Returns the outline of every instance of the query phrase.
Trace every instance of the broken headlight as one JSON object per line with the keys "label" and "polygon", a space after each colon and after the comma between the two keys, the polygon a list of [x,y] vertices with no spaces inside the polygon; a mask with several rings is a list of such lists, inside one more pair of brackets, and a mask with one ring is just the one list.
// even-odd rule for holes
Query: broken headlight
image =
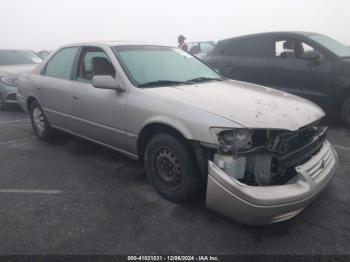
{"label": "broken headlight", "polygon": [[252,146],[252,139],[253,131],[248,129],[238,129],[216,128],[210,128],[211,132],[216,142],[217,142],[218,148],[219,153],[237,153],[241,150],[246,150],[251,148]]}

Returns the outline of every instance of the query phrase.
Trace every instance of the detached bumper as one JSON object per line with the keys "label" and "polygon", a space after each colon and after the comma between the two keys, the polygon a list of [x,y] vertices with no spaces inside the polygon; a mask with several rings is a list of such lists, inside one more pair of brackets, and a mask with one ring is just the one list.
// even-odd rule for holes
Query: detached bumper
{"label": "detached bumper", "polygon": [[296,167],[297,175],[289,184],[277,186],[248,186],[239,182],[229,176],[212,162],[209,162],[209,169],[206,200],[206,204],[209,208],[244,224],[259,225],[272,223],[290,219],[299,213],[309,204],[326,188],[334,174],[338,163],[338,156],[332,145],[327,140],[323,145],[320,151],[304,164]]}

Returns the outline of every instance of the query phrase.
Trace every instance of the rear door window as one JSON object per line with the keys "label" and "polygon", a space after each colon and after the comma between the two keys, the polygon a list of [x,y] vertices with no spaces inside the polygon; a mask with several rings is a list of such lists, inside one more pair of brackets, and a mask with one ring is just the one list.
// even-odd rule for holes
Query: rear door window
{"label": "rear door window", "polygon": [[68,79],[68,81],[71,77],[72,68],[74,64],[74,63],[79,47],[73,47],[69,48],[65,48],[57,52],[50,60],[47,64],[46,67],[44,75],[52,77],[64,79]]}

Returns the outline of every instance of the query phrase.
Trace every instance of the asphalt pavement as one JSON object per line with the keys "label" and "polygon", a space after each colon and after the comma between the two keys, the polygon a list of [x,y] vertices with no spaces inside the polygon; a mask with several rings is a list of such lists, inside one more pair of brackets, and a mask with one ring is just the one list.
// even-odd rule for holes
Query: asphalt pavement
{"label": "asphalt pavement", "polygon": [[0,113],[0,254],[55,254],[218,254],[350,254],[350,130],[343,127],[336,121],[330,121],[329,139],[335,146],[340,158],[340,165],[333,180],[327,190],[298,216],[289,221],[262,227],[244,226],[205,208],[204,203],[199,200],[186,204],[176,204],[166,201],[155,192],[147,180],[142,164],[103,147],[62,133],[52,142],[40,142],[33,134],[27,115],[16,109]]}

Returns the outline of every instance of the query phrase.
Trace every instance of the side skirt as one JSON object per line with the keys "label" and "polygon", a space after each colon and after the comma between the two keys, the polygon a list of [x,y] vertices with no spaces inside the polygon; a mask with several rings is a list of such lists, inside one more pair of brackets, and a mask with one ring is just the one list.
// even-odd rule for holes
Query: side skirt
{"label": "side skirt", "polygon": [[63,128],[57,126],[51,125],[54,129],[57,129],[70,134],[84,139],[95,143],[103,146],[117,152],[122,154],[135,160],[139,160],[139,157],[136,155],[126,151],[109,145],[99,141],[86,136],[80,135],[76,133]]}

